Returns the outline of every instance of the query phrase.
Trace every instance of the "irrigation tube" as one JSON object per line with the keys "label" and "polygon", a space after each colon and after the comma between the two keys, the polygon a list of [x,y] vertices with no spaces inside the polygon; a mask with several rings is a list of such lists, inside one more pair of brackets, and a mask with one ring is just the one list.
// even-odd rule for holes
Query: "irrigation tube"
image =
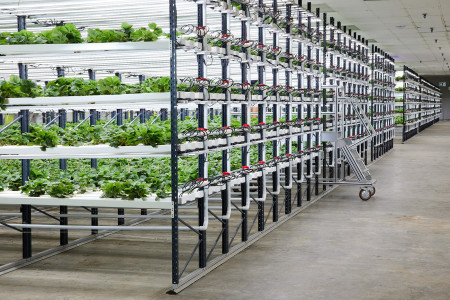
{"label": "irrigation tube", "polygon": [[229,220],[231,215],[231,189],[230,184],[228,181],[226,184],[227,199],[228,197],[227,211],[226,215],[219,216],[218,218],[225,220]]}
{"label": "irrigation tube", "polygon": [[256,201],[261,202],[265,202],[267,194],[266,185],[266,176],[265,172],[262,172],[262,181],[263,183],[261,189],[262,187],[263,194],[261,198],[252,198]]}
{"label": "irrigation tube", "polygon": [[[5,224],[16,228],[47,229],[62,229],[85,230],[90,230],[94,229],[101,230],[122,230],[133,231],[154,230],[160,231],[167,230],[172,230],[172,226],[94,226],[72,225],[55,225],[33,224]],[[204,225],[199,227],[191,227],[197,230],[205,230]],[[179,227],[178,230],[192,230],[191,228],[187,227]],[[206,227],[208,224],[207,219],[206,217]],[[4,224],[0,224],[1,226],[5,226]]]}
{"label": "irrigation tube", "polygon": [[[74,218],[111,218],[115,219],[120,218],[124,218],[147,219],[170,219],[173,218],[169,215],[156,215],[149,217],[149,215],[113,215],[115,214],[107,215],[101,214],[97,215],[85,214],[52,214],[50,215],[57,218],[61,217]],[[22,213],[0,213],[0,216],[22,217]],[[193,219],[198,217],[194,215],[180,215],[179,218],[187,219],[191,218]],[[46,215],[38,213],[33,213],[31,217],[42,217],[49,218]],[[213,218],[215,217],[210,217]]]}

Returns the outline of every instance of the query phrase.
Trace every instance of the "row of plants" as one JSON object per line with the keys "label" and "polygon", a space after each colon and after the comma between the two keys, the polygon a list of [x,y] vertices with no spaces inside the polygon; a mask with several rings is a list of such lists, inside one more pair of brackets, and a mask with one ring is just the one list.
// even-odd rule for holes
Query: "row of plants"
{"label": "row of plants", "polygon": [[72,78],[62,77],[48,83],[46,87],[42,87],[32,80],[26,79],[21,79],[15,75],[11,75],[9,81],[4,80],[0,82],[0,105],[4,110],[4,104],[7,98],[38,97],[73,96],[108,95],[146,93],[170,92],[170,78],[166,77],[148,78],[141,83],[133,84],[128,84],[122,83],[118,77],[114,76],[109,77],[96,81],[79,78]]}
{"label": "row of plants", "polygon": [[[171,191],[170,180],[170,158],[148,158],[144,159],[99,159],[98,169],[92,169],[88,160],[68,160],[68,170],[59,170],[57,160],[33,160],[30,179],[25,186],[21,187],[21,181],[20,162],[15,160],[1,160],[0,165],[3,171],[0,175],[0,190],[7,189],[16,191],[20,190],[24,193],[36,197],[47,194],[53,197],[62,198],[91,191],[102,191],[103,197],[129,199],[144,198],[152,194],[156,194],[158,198],[164,198],[169,196]],[[179,182],[183,183],[197,179],[198,169],[197,157],[185,157],[179,159]],[[209,176],[215,176],[220,175],[222,160],[221,151],[208,154]],[[229,158],[232,170],[241,169],[241,148],[231,149]],[[257,145],[252,145],[250,149],[250,164],[258,164],[258,154]],[[187,118],[185,122],[181,122],[186,130],[197,127],[195,118]],[[272,143],[266,143],[266,160],[273,159],[273,148]],[[98,134],[96,126],[89,126],[93,131],[81,131],[78,135],[90,135],[95,138]],[[214,126],[220,126],[221,118],[217,116],[209,122]],[[232,117],[232,124],[240,127],[240,121]],[[286,154],[285,147],[281,147],[281,156]],[[297,146],[294,141],[293,146],[294,152]],[[252,120],[253,125],[257,120]]]}
{"label": "row of plants", "polygon": [[[32,160],[30,177],[26,184],[22,187],[20,161],[14,160],[1,160],[0,164],[2,168],[0,190],[6,189],[16,191],[20,191],[35,198],[45,194],[58,198],[64,198],[92,191],[103,191],[103,197],[112,198],[119,198],[131,200],[138,198],[144,198],[151,194],[155,194],[160,198],[167,197],[170,192],[170,159],[162,158],[149,158],[145,159],[105,159],[99,160],[97,169],[91,168],[88,160],[67,160],[67,170],[59,169],[57,160]],[[196,162],[192,159],[180,159],[180,178],[187,180],[192,180],[196,178]]]}
{"label": "row of plants", "polygon": [[59,145],[70,146],[108,144],[113,147],[126,146],[135,146],[140,144],[154,146],[170,143],[170,121],[156,122],[149,120],[145,123],[128,123],[119,126],[114,124],[109,124],[105,127],[102,125],[107,121],[101,120],[97,125],[91,126],[87,123],[83,123],[77,129],[78,124],[74,123],[67,123],[65,130],[55,124],[47,127],[43,124],[31,123],[29,133],[21,133],[19,123],[14,124],[0,134],[0,146],[13,145],[26,145],[28,146],[39,145],[44,152],[47,148],[55,147]]}
{"label": "row of plants", "polygon": [[[77,123],[68,122],[65,129],[62,128],[55,124],[46,127],[46,124],[30,123],[30,131],[27,133],[21,133],[20,124],[16,123],[12,125],[0,134],[0,146],[40,146],[42,151],[59,145],[70,146],[109,144],[111,147],[145,145],[156,147],[157,145],[170,144],[170,120],[162,121],[154,116],[144,123],[133,123],[132,125],[130,120],[125,120],[124,124],[119,126],[114,123],[106,124],[107,120],[98,120],[96,125],[92,126],[87,122],[80,125]],[[198,120],[194,117],[186,117],[184,121],[178,120],[178,131],[181,133],[189,131],[197,131],[198,125]],[[222,117],[217,115],[207,121],[211,132],[215,129],[222,128]],[[230,128],[242,128],[241,119],[233,117],[231,120]],[[251,118],[249,126],[259,125],[258,118]],[[273,120],[272,115],[267,115],[265,123],[272,124]],[[281,118],[279,122],[284,122],[286,118]],[[291,121],[298,120],[295,115]]]}
{"label": "row of plants", "polygon": [[[58,198],[64,198],[93,191],[102,191],[102,197],[109,198],[120,198],[128,200],[147,197],[152,194],[160,198],[169,197],[171,190],[171,167],[170,158],[147,158],[143,159],[98,159],[98,168],[91,168],[89,160],[85,159],[76,160],[72,159],[67,160],[67,170],[59,169],[58,160],[33,160],[31,164],[30,177],[26,184],[22,187],[20,160],[0,160],[0,166],[2,170],[0,174],[0,191],[6,190],[19,191],[33,197],[38,197],[46,194]],[[198,179],[198,161],[196,157],[179,158],[179,182],[182,183]],[[216,176],[221,174],[222,152],[213,152],[208,155],[209,175]],[[241,148],[231,149],[230,157],[231,169],[236,170],[241,168]],[[250,150],[251,164],[258,163],[257,145],[253,145]],[[272,143],[266,143],[266,159],[272,159]],[[280,155],[285,155],[285,150],[283,146]]]}
{"label": "row of plants", "polygon": [[126,42],[155,41],[164,34],[161,28],[156,25],[156,23],[150,23],[147,28],[143,27],[136,29],[131,25],[125,22],[121,26],[121,30],[113,29],[108,29],[104,30],[98,29],[88,29],[88,35],[86,39],[83,39],[81,33],[74,24],[66,24],[62,26],[58,26],[50,30],[43,31],[38,33],[34,33],[26,30],[22,30],[19,32],[4,32],[0,33],[0,45],[31,44],[65,44],[82,43],[84,42],[91,43]]}
{"label": "row of plants", "polygon": [[[9,81],[4,80],[0,81],[0,105],[4,110],[4,104],[7,98],[40,97],[75,96],[109,95],[149,93],[170,92],[170,77],[156,77],[148,78],[141,83],[131,84],[122,83],[118,77],[114,76],[109,77],[96,81],[79,78],[74,78],[62,77],[52,81],[48,82],[46,86],[42,87],[32,80],[26,79],[21,79],[15,75],[11,75]],[[315,95],[321,95],[322,90],[304,89],[294,90],[291,88],[290,90],[284,89],[279,90],[280,96],[287,96],[291,93],[295,93],[297,96],[302,95],[309,97]],[[260,92],[258,87],[259,83],[257,81],[253,86],[249,87],[244,85],[237,87],[230,87],[229,89],[232,94],[241,94],[250,87],[252,95],[258,95]],[[191,83],[189,84],[178,84],[177,91],[192,92],[199,92],[199,85]],[[219,86],[210,86],[207,88],[209,93],[223,93],[223,88]],[[332,94],[328,93],[326,98],[333,98]],[[364,96],[358,94],[354,96]]]}

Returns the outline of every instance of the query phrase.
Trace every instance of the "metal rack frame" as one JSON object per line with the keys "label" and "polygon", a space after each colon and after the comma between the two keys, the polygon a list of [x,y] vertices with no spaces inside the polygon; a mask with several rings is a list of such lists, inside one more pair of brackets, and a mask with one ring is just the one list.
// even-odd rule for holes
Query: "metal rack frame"
{"label": "metal rack frame", "polygon": [[[68,229],[87,229],[96,237],[118,230],[170,230],[172,235],[172,288],[177,292],[225,261],[331,191],[329,184],[320,180],[334,177],[340,179],[350,176],[350,166],[344,162],[338,165],[332,162],[338,151],[329,143],[322,140],[322,132],[327,132],[339,121],[342,125],[342,134],[354,140],[359,155],[367,162],[370,153],[371,161],[376,159],[393,147],[393,114],[389,112],[392,104],[390,91],[381,92],[386,83],[369,85],[369,76],[391,83],[394,60],[377,48],[370,54],[368,41],[330,19],[318,9],[313,13],[310,1],[304,9],[301,1],[264,0],[240,1],[240,10],[232,6],[230,1],[188,1],[196,10],[197,24],[178,24],[176,0],[169,0],[170,37],[167,45],[170,57],[170,93],[158,95],[125,95],[113,96],[101,104],[89,105],[90,111],[81,118],[95,125],[99,109],[117,109],[117,121],[122,118],[123,111],[115,106],[118,101],[128,100],[124,108],[148,105],[170,108],[171,130],[170,153],[166,147],[160,147],[164,154],[152,153],[151,155],[171,155],[171,198],[157,207],[147,203],[141,206],[141,216],[125,214],[124,208],[132,206],[116,205],[111,198],[106,206],[118,209],[116,214],[106,216],[98,213],[101,202],[92,202],[88,217],[92,225],[67,225],[69,217],[77,217],[66,212],[68,207],[77,206],[74,198],[59,202],[60,214],[47,214],[37,205],[48,205],[43,201],[33,202],[30,198],[22,203],[22,227],[14,223],[14,227],[23,233],[23,255],[28,261],[32,260],[31,245],[31,228],[49,228],[42,224],[31,224],[31,218],[38,214],[57,219],[59,223],[51,228],[60,229],[61,245],[73,245],[67,240]],[[241,94],[232,94],[230,87],[222,86],[222,93],[210,93],[208,85],[200,84],[196,93],[178,91],[176,86],[180,83],[178,57],[181,51],[188,52],[197,62],[196,82],[207,83],[209,68],[206,63],[209,56],[219,57],[220,66],[219,79],[225,82],[233,79],[240,82]],[[366,130],[351,105],[343,104],[342,109],[345,115],[332,117],[325,113],[337,107],[330,97],[329,85],[342,86],[342,96],[355,97],[360,102],[365,114],[371,114],[372,125],[377,131],[377,136],[368,141]],[[179,159],[189,155],[198,155],[198,181],[181,185],[178,176]],[[178,115],[187,116],[186,107],[195,112],[198,122],[199,133],[188,142],[181,143],[184,133],[178,131]],[[208,45],[207,22],[210,13],[221,20],[219,34],[240,36],[232,41],[223,38],[220,48]],[[222,128],[220,138],[209,138],[208,118],[211,114],[210,105],[220,108],[222,115]],[[180,231],[198,236],[198,240],[186,261],[180,258]],[[222,175],[213,177],[208,175],[208,155],[213,152],[220,152],[222,160]],[[29,154],[21,156],[24,180],[29,176],[29,159],[37,157],[32,148],[26,148]],[[152,218],[171,219],[171,226],[133,226]],[[176,33],[183,25],[193,25],[196,43]],[[233,148],[241,152],[241,169],[233,170],[229,160]],[[221,229],[208,249],[208,225],[214,221]],[[29,109],[44,109],[43,107],[25,107],[20,113],[23,132],[27,131]],[[71,104],[65,109],[74,109],[83,103],[90,103],[92,99],[70,97]],[[118,226],[98,226],[99,218],[118,218]],[[61,108],[67,99],[44,99],[48,107]],[[198,270],[185,275],[186,268],[198,253]],[[170,215],[163,213],[145,215],[150,208],[168,209]],[[232,118],[240,115],[241,128],[230,129]],[[257,163],[251,160],[251,145],[257,146]],[[251,126],[253,107],[257,107],[257,125]],[[27,99],[10,99],[10,104],[27,104]],[[86,51],[100,51],[97,46],[81,46]],[[231,46],[240,39],[240,51],[231,50]],[[22,78],[26,78],[26,64],[19,67]],[[142,156],[147,149],[136,149],[134,155]],[[232,75],[232,67],[239,68],[240,77]],[[96,167],[96,158],[104,157],[92,155],[91,167]],[[60,167],[64,168],[65,155],[55,156],[61,160]],[[266,153],[266,145],[270,145],[273,158]],[[270,113],[274,124],[265,124]],[[135,118],[145,119],[145,110]],[[252,88],[256,79],[261,88]],[[261,48],[246,47],[251,42]],[[189,216],[179,214],[183,212],[196,212]],[[64,69],[59,69],[58,76],[64,76]],[[229,220],[237,220],[235,227]],[[67,49],[81,48],[70,45]],[[80,206],[87,206],[85,202],[79,202]],[[368,64],[370,55],[373,67]],[[369,89],[373,97],[369,101]],[[107,152],[106,157],[115,156]],[[93,79],[96,73],[90,72]],[[218,250],[220,255],[213,256]]]}
{"label": "metal rack frame", "polygon": [[402,142],[406,141],[415,135],[439,121],[439,116],[441,112],[441,104],[440,89],[436,86],[428,81],[413,70],[406,66],[403,66],[403,70],[396,73],[398,77],[402,77],[402,81],[397,83],[397,87],[403,88],[402,93],[398,92],[397,95],[401,95],[402,102],[397,102],[395,107],[401,107],[403,121],[401,125],[402,133]]}

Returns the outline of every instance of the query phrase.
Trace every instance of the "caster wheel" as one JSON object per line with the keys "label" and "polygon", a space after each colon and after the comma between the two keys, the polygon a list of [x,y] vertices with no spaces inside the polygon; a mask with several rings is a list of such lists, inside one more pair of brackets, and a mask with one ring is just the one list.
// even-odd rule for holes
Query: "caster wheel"
{"label": "caster wheel", "polygon": [[364,201],[368,201],[371,197],[372,195],[369,191],[368,189],[361,189],[359,193],[359,195],[360,199]]}
{"label": "caster wheel", "polygon": [[368,188],[368,189],[371,195],[371,196],[375,195],[376,191],[375,187],[373,186],[371,187]]}

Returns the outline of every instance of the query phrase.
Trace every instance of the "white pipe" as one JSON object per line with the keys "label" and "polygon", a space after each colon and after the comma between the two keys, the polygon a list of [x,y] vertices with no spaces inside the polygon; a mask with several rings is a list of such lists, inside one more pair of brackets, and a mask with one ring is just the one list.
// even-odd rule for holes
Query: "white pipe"
{"label": "white pipe", "polygon": [[262,172],[262,181],[263,183],[261,189],[262,187],[263,194],[261,198],[253,198],[254,200],[259,202],[263,202],[265,201],[267,197],[265,196],[267,196],[266,185],[266,177],[264,172]]}
{"label": "white pipe", "polygon": [[[280,186],[279,180],[278,179],[278,184],[276,188],[277,189],[272,192],[271,193],[271,194],[276,195],[280,194],[281,191]],[[276,167],[276,173],[279,174],[280,174],[280,169],[278,164]]]}
{"label": "white pipe", "polygon": [[238,207],[241,209],[245,211],[249,210],[250,206],[250,196],[249,198],[250,192],[250,188],[249,181],[250,183],[249,175],[247,174],[244,176],[246,177],[245,184],[246,193],[245,194],[247,195],[245,201],[246,199],[246,205],[244,206]]}
{"label": "white pipe", "polygon": [[204,191],[204,214],[203,225],[195,228],[198,230],[201,231],[205,231],[208,227],[209,220],[208,215],[208,188],[205,188]]}
{"label": "white pipe", "polygon": [[[62,229],[85,230],[90,230],[94,229],[103,230],[126,230],[130,231],[145,230],[172,230],[172,226],[93,226],[71,225],[65,225],[31,224],[6,224],[12,227],[20,228],[51,229]],[[179,227],[179,230],[185,230],[190,229],[187,227]],[[6,225],[0,224],[2,227]]]}
{"label": "white pipe", "polygon": [[[231,204],[231,187],[229,186],[229,182],[227,182],[226,185],[227,199],[228,197],[227,207],[227,211],[226,215],[218,216],[217,218],[225,220],[229,220],[231,215],[231,209],[232,211]],[[214,199],[209,199],[212,200],[216,200]]]}
{"label": "white pipe", "polygon": [[283,188],[288,189],[292,189],[293,184],[292,175],[293,177],[292,170],[292,161],[289,161],[289,167],[291,176],[289,176],[289,184],[286,186],[282,186]]}

